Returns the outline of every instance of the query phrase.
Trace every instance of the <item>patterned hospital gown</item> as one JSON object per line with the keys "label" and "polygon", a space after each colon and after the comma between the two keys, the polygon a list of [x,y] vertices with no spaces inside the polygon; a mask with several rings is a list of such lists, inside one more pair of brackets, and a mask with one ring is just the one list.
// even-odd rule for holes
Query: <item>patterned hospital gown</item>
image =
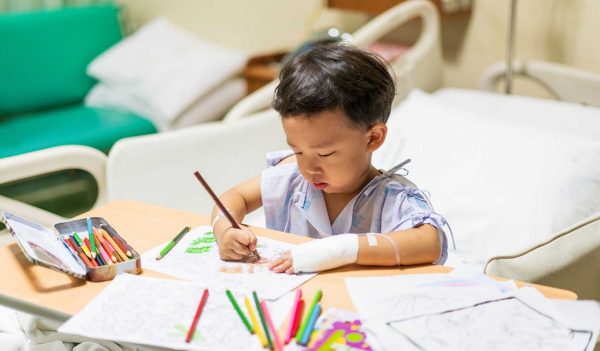
{"label": "patterned hospital gown", "polygon": [[263,171],[261,182],[261,193],[267,228],[317,238],[346,233],[385,233],[412,228],[424,224],[429,224],[437,228],[442,246],[442,254],[435,264],[443,264],[447,256],[447,237],[445,232],[446,220],[439,214],[435,212],[425,196],[416,186],[403,176],[388,172],[384,172],[370,181],[346,206],[331,225],[329,219],[322,191],[316,188],[301,175],[296,163],[283,164],[275,167],[282,159],[292,154],[291,150],[267,153],[268,168]]}

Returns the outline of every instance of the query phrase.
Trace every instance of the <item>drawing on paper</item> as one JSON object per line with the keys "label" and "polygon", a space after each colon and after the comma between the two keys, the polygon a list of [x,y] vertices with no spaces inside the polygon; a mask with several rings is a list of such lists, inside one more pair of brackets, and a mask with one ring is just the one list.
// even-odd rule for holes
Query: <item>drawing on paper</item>
{"label": "drawing on paper", "polygon": [[223,290],[209,286],[210,294],[199,321],[191,344],[185,344],[185,338],[193,318],[205,284],[168,280],[123,274],[117,277],[108,287],[79,313],[62,326],[60,330],[90,337],[182,349],[203,349],[210,348],[247,349],[253,345],[257,345],[256,341],[248,332],[235,314],[222,311],[232,308]]}
{"label": "drawing on paper", "polygon": [[445,311],[441,313],[431,313],[387,322],[388,326],[422,350],[452,349],[469,350],[501,350],[512,349],[533,350],[537,349],[563,351],[567,349],[585,351],[591,341],[592,332],[584,330],[576,330],[568,328],[552,318],[536,310],[515,297],[510,297],[487,301],[473,305]]}
{"label": "drawing on paper", "polygon": [[276,299],[314,276],[314,274],[291,275],[274,273],[268,269],[269,263],[280,256],[283,252],[290,249],[292,245],[284,242],[262,237],[258,238],[257,249],[262,259],[255,263],[227,262],[220,259],[217,245],[211,227],[201,226],[192,230],[164,257],[157,262],[154,258],[164,245],[160,245],[143,254],[142,265],[145,269],[149,269],[180,278],[195,281],[210,281],[220,286],[246,293],[250,293],[254,290],[262,297],[266,299]]}
{"label": "drawing on paper", "polygon": [[197,254],[204,253],[208,252],[214,248],[215,248],[216,240],[212,231],[209,231],[204,233],[200,236],[193,240],[185,250],[186,253],[191,254]]}

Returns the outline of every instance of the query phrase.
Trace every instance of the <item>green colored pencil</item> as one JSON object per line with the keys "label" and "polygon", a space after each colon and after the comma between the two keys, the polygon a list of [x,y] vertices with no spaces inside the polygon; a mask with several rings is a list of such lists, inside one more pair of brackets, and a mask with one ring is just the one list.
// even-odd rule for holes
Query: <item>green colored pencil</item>
{"label": "green colored pencil", "polygon": [[264,330],[267,341],[267,347],[271,350],[273,346],[270,335],[262,309],[261,305],[256,292],[254,290],[252,293],[255,304],[259,314],[262,326]]}
{"label": "green colored pencil", "polygon": [[88,235],[88,239],[90,243],[90,251],[92,254],[94,258],[95,258],[99,251],[96,247],[93,232],[93,228],[91,218],[87,217],[86,220]]}
{"label": "green colored pencil", "polygon": [[236,301],[234,297],[229,289],[226,289],[226,294],[234,308],[237,313],[248,330],[251,334],[255,333],[251,325],[243,313]]}
{"label": "green colored pencil", "polygon": [[299,340],[303,334],[308,324],[310,318],[312,314],[315,307],[320,300],[322,296],[322,291],[319,289],[315,294],[310,307],[305,316],[305,318],[296,334],[296,340],[300,341]]}
{"label": "green colored pencil", "polygon": [[159,260],[165,256],[181,239],[186,233],[190,231],[191,227],[187,226],[181,230],[175,237],[174,239],[173,239],[160,251],[159,256],[156,257],[156,260]]}

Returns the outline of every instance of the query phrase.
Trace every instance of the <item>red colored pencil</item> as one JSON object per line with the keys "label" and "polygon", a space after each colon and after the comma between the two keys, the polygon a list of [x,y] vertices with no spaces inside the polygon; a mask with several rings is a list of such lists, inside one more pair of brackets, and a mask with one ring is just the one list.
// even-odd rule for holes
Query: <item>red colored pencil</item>
{"label": "red colored pencil", "polygon": [[199,304],[195,315],[191,326],[186,337],[186,343],[190,343],[191,340],[195,331],[199,318],[201,314],[209,293],[207,288],[205,288],[201,299]]}
{"label": "red colored pencil", "polygon": [[301,299],[298,304],[298,307],[296,317],[293,322],[292,336],[297,338],[297,333],[300,326],[300,323],[303,312],[305,305],[304,300]]}
{"label": "red colored pencil", "polygon": [[300,305],[300,301],[302,301],[302,290],[297,288],[294,301],[291,312],[290,317],[287,334],[286,335],[284,343],[287,345],[294,336],[294,334],[293,334],[296,318],[298,314]]}

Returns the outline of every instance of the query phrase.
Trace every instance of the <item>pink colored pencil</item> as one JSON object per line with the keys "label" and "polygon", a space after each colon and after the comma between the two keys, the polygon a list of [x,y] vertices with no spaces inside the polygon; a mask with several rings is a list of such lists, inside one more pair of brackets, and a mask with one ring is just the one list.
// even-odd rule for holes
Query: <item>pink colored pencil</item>
{"label": "pink colored pencil", "polygon": [[99,250],[100,254],[107,265],[112,264],[113,264],[113,262],[110,257],[100,243],[99,244],[98,242],[97,247]]}
{"label": "pink colored pencil", "polygon": [[264,315],[267,324],[270,330],[273,337],[275,343],[275,347],[276,351],[283,351],[283,346],[280,339],[279,334],[273,323],[268,310],[267,305],[265,300],[262,300],[260,305]]}
{"label": "pink colored pencil", "polygon": [[299,311],[300,303],[302,300],[302,293],[301,289],[297,289],[295,297],[290,316],[287,334],[285,340],[285,344],[288,344],[293,337],[294,335],[294,326],[296,319],[296,315],[297,315]]}

